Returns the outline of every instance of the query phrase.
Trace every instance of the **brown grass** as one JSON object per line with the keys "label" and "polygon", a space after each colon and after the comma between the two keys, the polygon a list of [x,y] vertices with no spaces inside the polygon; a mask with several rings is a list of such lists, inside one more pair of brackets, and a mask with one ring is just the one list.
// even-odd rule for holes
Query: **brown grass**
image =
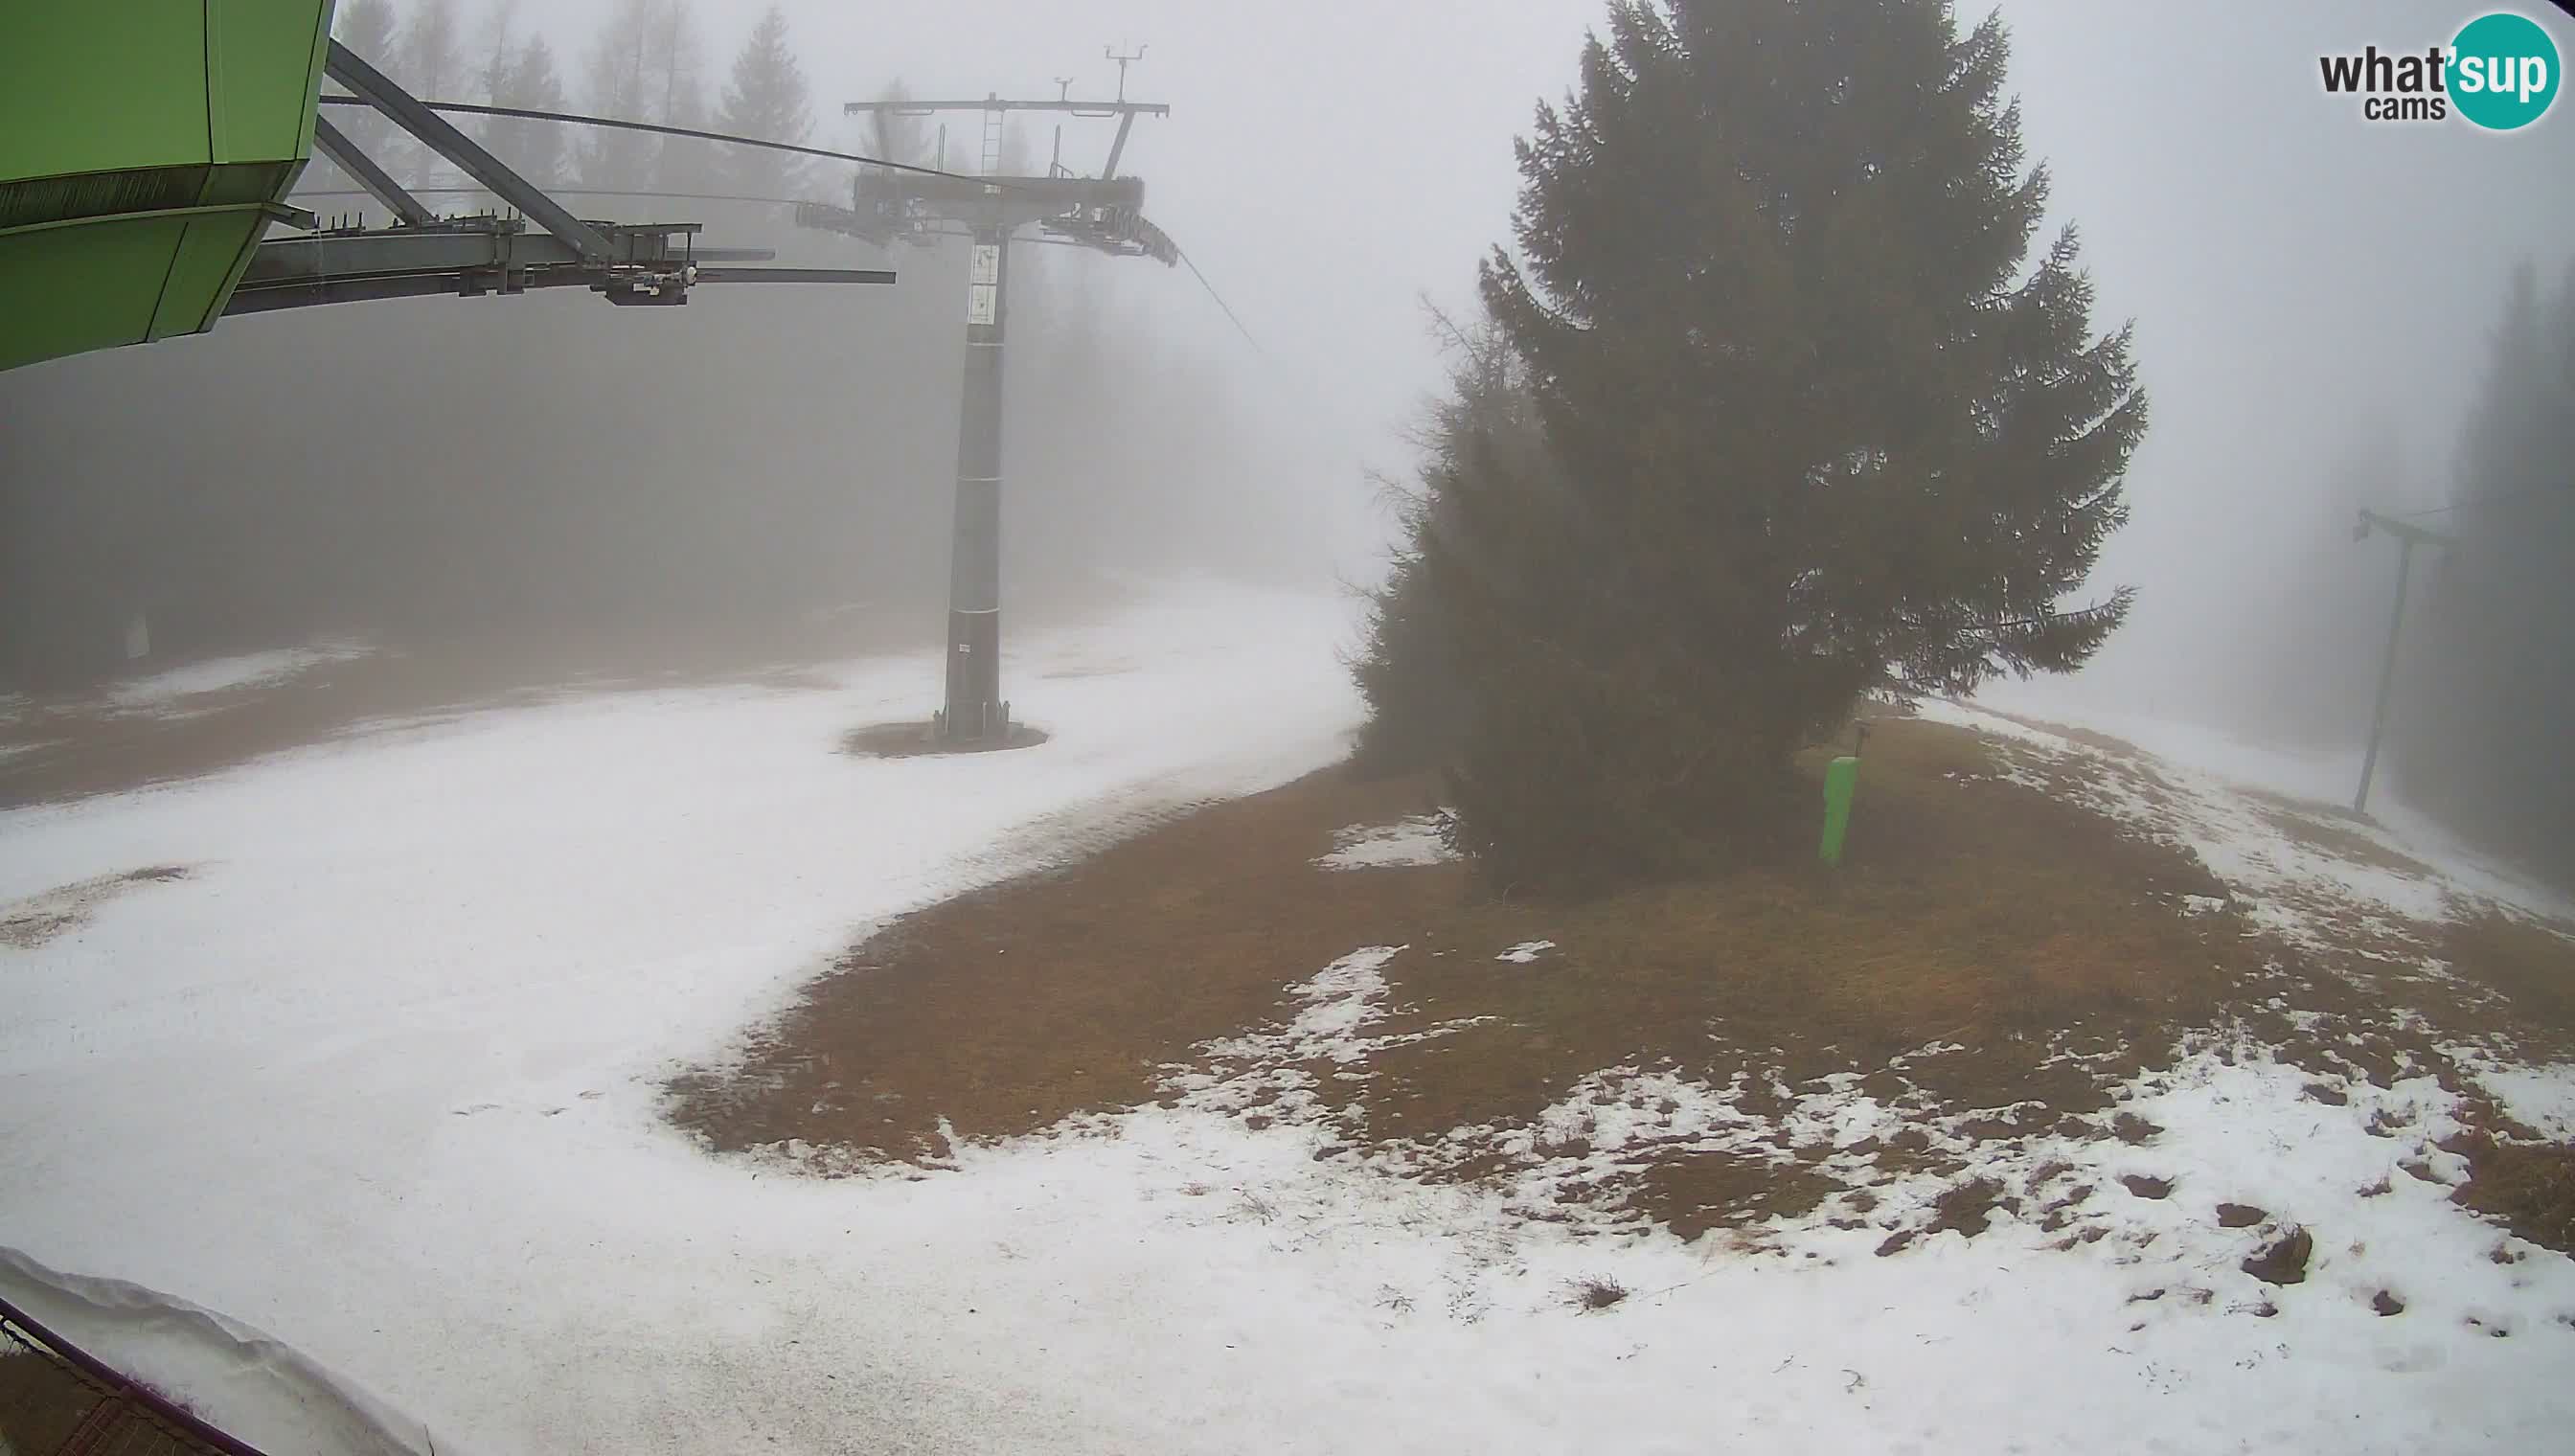
{"label": "brown grass", "polygon": [[2394,850],[2360,828],[2361,821],[2345,809],[2259,790],[2250,790],[2251,796],[2266,803],[2261,812],[2266,821],[2299,844],[2334,857],[2419,878],[2431,877],[2433,871],[2420,861]]}
{"label": "brown grass", "polygon": [[[1360,945],[1405,945],[1386,967],[1390,1034],[1483,1017],[1477,1025],[1374,1052],[1363,1081],[1321,1080],[1342,1136],[1358,1145],[1426,1144],[1465,1124],[1522,1125],[1587,1073],[1615,1065],[1670,1068],[1721,1085],[1743,1071],[1756,1089],[1842,1070],[1891,1078],[1888,1060],[1934,1040],[1963,1046],[1910,1064],[1902,1075],[1938,1103],[1960,1109],[2043,1103],[2027,1122],[1987,1119],[1998,1137],[2104,1108],[2103,1083],[2164,1052],[2180,1027],[2206,1020],[2244,966],[2232,917],[2176,915],[2175,895],[2224,891],[2197,863],[2032,790],[1980,777],[1991,767],[1974,735],[1939,725],[1888,720],[1870,740],[1848,860],[1839,873],[1797,861],[1719,881],[1660,885],[1573,907],[1506,904],[1470,895],[1458,865],[1325,872],[1310,865],[1342,824],[1386,821],[1429,805],[1428,783],[1319,774],[1274,792],[1201,810],[1070,867],[919,912],[854,949],[738,1067],[702,1069],[674,1083],[673,1116],[722,1150],[800,1139],[878,1159],[937,1160],[941,1118],[968,1140],[1028,1134],[1074,1114],[1154,1100],[1166,1064],[1192,1062],[1197,1043],[1280,1017],[1282,990]],[[1640,1156],[1599,1193],[1686,1231],[1810,1209],[1834,1183],[1784,1158],[1677,1150]],[[2089,1068],[2042,1064],[2064,1045],[2124,1051]],[[1533,965],[1497,962],[1497,951],[1536,938],[1559,947]],[[1442,1175],[1473,1178],[1501,1170],[1493,1159],[1464,1158]],[[1885,1156],[1929,1164],[1928,1153],[1892,1148]]]}
{"label": "brown grass", "polygon": [[2472,1175],[2454,1194],[2460,1202],[2492,1218],[2523,1238],[2563,1253],[2575,1254],[2575,1144],[2504,1141],[2487,1132],[2476,1132],[2450,1145],[2469,1159]]}
{"label": "brown grass", "polygon": [[[1728,1086],[1746,1111],[1774,1113],[1826,1072],[1858,1073],[1862,1088],[1972,1139],[2009,1140],[2041,1129],[2150,1144],[2160,1128],[2107,1115],[2110,1089],[2169,1057],[2187,1031],[2239,1025],[2306,1069],[2320,1102],[2348,1102],[2335,1083],[2433,1073],[2463,1088],[2439,1044],[2459,1035],[2497,1047],[2558,1043],[2575,1012],[2575,945],[2552,928],[2496,913],[2447,926],[2385,923],[2338,948],[2299,950],[2251,934],[2236,913],[2179,914],[2181,894],[2226,895],[2199,862],[2042,791],[1993,777],[1998,746],[1946,726],[1886,717],[1869,741],[1846,866],[1834,873],[1799,858],[1720,879],[1645,887],[1577,906],[1504,903],[1473,894],[1457,864],[1331,872],[1312,865],[1341,825],[1386,822],[1433,805],[1432,784],[1327,773],[1166,823],[1075,864],[921,911],[857,946],[734,1066],[702,1068],[673,1082],[672,1116],[721,1151],[799,1140],[867,1161],[941,1162],[941,1122],[970,1142],[1033,1133],[1074,1116],[1162,1099],[1173,1068],[1204,1065],[1200,1044],[1282,1020],[1286,989],[1359,946],[1394,944],[1378,1033],[1440,1032],[1376,1047],[1350,1077],[1315,1078],[1332,1155],[1396,1152],[1421,1176],[1472,1181],[1590,1153],[1580,1142],[1516,1155],[1458,1129],[1525,1127],[1590,1073],[1623,1065]],[[1683,1236],[1865,1199],[1776,1141],[1726,1150],[1650,1141],[1592,1165],[1572,1195],[1664,1224]],[[2012,1195],[1972,1179],[1917,1126],[1869,1150],[1880,1169],[1954,1178],[1931,1226],[1975,1234]],[[2510,1139],[2473,1152],[2468,1200],[2524,1227],[2550,1226],[2546,1161]],[[1496,960],[1504,947],[1542,938],[1556,947],[1529,965]],[[2452,967],[2438,978],[2406,962],[2437,951]],[[2088,1188],[2039,1210],[2066,1222]],[[1246,1122],[1266,1128],[1283,1109],[1254,1106]],[[2138,1196],[2169,1196],[2171,1184],[2139,1178]]]}
{"label": "brown grass", "polygon": [[2442,928],[2436,945],[2451,974],[2503,998],[2508,1030],[2530,1050],[2560,1056],[2575,1054],[2575,927],[2561,927],[2491,910],[2458,917]]}
{"label": "brown grass", "polygon": [[1192,1058],[1195,1043],[1268,1020],[1284,988],[1374,937],[1402,938],[1422,907],[1460,900],[1463,875],[1451,865],[1327,874],[1307,862],[1332,847],[1332,830],[1351,821],[1392,818],[1422,806],[1421,784],[1357,782],[1325,772],[1274,792],[1210,806],[1065,868],[950,901],[905,918],[849,952],[737,1069],[702,1071],[675,1082],[674,1119],[728,1149],[795,1138],[900,1160],[940,1154],[940,1119],[967,1140],[1034,1132],[1078,1111],[1130,1106],[1155,1098],[1160,1067]]}

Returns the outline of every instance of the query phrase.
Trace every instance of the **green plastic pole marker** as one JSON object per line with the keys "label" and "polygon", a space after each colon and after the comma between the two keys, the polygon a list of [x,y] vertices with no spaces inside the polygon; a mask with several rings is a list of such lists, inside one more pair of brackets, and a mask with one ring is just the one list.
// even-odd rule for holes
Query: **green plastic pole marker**
{"label": "green plastic pole marker", "polygon": [[1820,849],[1820,860],[1829,865],[1838,866],[1841,861],[1860,760],[1855,756],[1844,755],[1829,761],[1824,779],[1825,808]]}

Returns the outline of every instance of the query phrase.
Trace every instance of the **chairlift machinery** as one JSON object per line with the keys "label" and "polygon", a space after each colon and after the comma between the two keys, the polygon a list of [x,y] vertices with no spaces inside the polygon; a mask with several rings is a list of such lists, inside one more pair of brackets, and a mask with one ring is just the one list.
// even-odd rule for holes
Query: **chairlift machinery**
{"label": "chairlift machinery", "polygon": [[[1169,116],[1170,106],[1126,99],[1126,68],[1144,52],[1106,54],[1121,67],[1118,95],[1111,100],[1077,100],[1062,79],[1058,99],[1003,99],[851,102],[843,111],[872,118],[882,136],[887,118],[967,113],[980,117],[980,167],[972,178],[947,173],[944,132],[935,171],[863,166],[853,184],[851,207],[800,203],[798,225],[851,235],[877,245],[933,246],[961,235],[971,243],[965,317],[967,350],[962,382],[944,704],[932,717],[933,734],[949,745],[987,745],[1014,740],[1011,706],[1000,694],[1000,529],[1002,496],[1003,378],[1012,242],[1032,226],[1052,242],[1177,266],[1182,256],[1171,238],[1144,216],[1144,179],[1118,173],[1136,118]],[[1054,154],[1044,175],[1001,175],[1005,123],[1013,112],[1118,121],[1100,176],[1081,176],[1064,166],[1062,125],[1057,127]]]}

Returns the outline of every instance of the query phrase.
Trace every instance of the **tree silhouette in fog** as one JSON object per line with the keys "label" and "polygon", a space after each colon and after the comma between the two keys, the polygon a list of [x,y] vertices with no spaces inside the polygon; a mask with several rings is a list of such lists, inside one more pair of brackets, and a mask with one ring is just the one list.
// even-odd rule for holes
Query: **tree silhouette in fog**
{"label": "tree silhouette in fog", "polygon": [[[773,4],[763,15],[734,62],[714,129],[732,134],[791,144],[805,143],[812,130],[811,102],[806,77],[792,50],[785,15]],[[804,159],[791,154],[753,148],[726,148],[726,182],[733,191],[752,196],[794,196],[804,184]]]}
{"label": "tree silhouette in fog", "polygon": [[2395,731],[2396,764],[2403,790],[2480,840],[2575,882],[2575,779],[2565,759],[2575,709],[2575,262],[2549,290],[2527,265],[2510,280],[2480,399],[2464,426],[2457,459],[2455,507],[2425,522],[2454,536],[2455,547],[2416,569],[2430,575],[2419,641],[2408,653],[2407,691]]}

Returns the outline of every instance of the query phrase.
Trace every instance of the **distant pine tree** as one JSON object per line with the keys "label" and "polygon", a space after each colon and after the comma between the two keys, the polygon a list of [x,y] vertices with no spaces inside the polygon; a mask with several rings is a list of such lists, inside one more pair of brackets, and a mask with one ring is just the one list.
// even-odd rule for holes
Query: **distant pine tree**
{"label": "distant pine tree", "polygon": [[[392,65],[399,18],[390,0],[351,0],[334,11],[333,37],[379,68]],[[322,109],[325,115],[367,155],[381,163],[390,163],[389,144],[396,135],[389,121],[368,106],[335,106]],[[302,184],[307,188],[349,190],[357,185],[317,151]],[[319,206],[325,213],[360,211],[364,204],[341,200]],[[327,81],[324,89],[331,94],[346,94],[346,89]]]}
{"label": "distant pine tree", "polygon": [[[661,21],[669,0],[614,0],[586,59],[586,107],[597,115],[632,121],[659,121],[655,103],[670,65],[662,43],[668,31]],[[583,179],[594,187],[616,190],[640,189],[651,185],[656,154],[655,139],[644,133],[596,128],[580,145],[579,159]]]}
{"label": "distant pine tree", "polygon": [[[734,62],[714,128],[727,133],[792,144],[803,144],[812,132],[812,113],[807,79],[790,46],[786,18],[774,4],[764,14]],[[795,196],[805,183],[804,158],[769,150],[729,147],[724,150],[725,179],[732,188],[747,195],[771,197]]]}
{"label": "distant pine tree", "polygon": [[334,12],[333,37],[379,67],[391,62],[394,39],[398,29],[398,18],[392,0],[350,0]]}
{"label": "distant pine tree", "polygon": [[[495,154],[539,187],[561,183],[565,150],[564,128],[558,123],[507,118],[495,120],[490,142]],[[509,57],[500,70],[493,94],[494,104],[534,110],[562,110],[565,98],[550,46],[542,35],[533,35]]]}
{"label": "distant pine tree", "polygon": [[[469,68],[463,56],[461,27],[455,0],[415,0],[411,15],[393,48],[390,75],[417,98],[436,101],[455,100],[464,89]],[[431,186],[454,180],[456,175],[448,164],[423,145],[413,143],[401,147],[401,159],[414,185]]]}
{"label": "distant pine tree", "polygon": [[1787,768],[1793,749],[1845,720],[1865,691],[1964,692],[1995,672],[2070,671],[2123,620],[2129,594],[2062,611],[2125,514],[2120,481],[2147,419],[2125,331],[2097,338],[2071,229],[2028,264],[2048,190],[2044,168],[2025,168],[2017,108],[2002,99],[2008,39],[1994,18],[1962,36],[1933,0],[1674,0],[1613,5],[1607,37],[1585,47],[1579,89],[1521,144],[1516,257],[1497,249],[1480,271],[1484,304],[1525,369],[1548,449],[1545,479],[1514,463],[1489,434],[1466,442],[1420,556],[1427,584],[1455,625],[1455,663],[1473,711],[1453,776],[1459,838],[1496,886],[1573,890],[1781,852],[1806,808]]}

